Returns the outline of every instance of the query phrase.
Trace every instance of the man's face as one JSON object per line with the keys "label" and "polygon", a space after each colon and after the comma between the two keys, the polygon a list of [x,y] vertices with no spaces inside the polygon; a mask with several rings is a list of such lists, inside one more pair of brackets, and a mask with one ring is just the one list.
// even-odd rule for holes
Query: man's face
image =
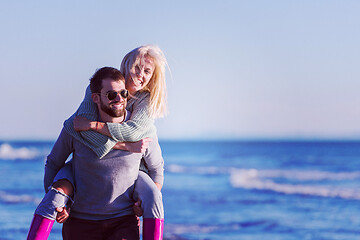
{"label": "man's face", "polygon": [[[120,117],[124,115],[125,111],[126,103],[126,99],[122,97],[121,98],[120,92],[125,89],[125,84],[121,81],[115,81],[111,79],[103,79],[102,84],[102,89],[100,93],[100,110],[101,110],[107,114],[112,117]],[[108,99],[107,94],[113,91],[118,92],[118,93],[115,99],[111,100]]]}

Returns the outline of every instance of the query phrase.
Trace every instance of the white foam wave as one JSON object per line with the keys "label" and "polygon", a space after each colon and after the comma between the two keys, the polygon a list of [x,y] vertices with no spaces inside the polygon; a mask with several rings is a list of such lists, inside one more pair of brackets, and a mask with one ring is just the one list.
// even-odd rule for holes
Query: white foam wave
{"label": "white foam wave", "polygon": [[334,180],[352,180],[360,178],[360,171],[348,172],[339,172],[317,171],[293,170],[268,170],[246,169],[230,169],[230,173],[235,174],[240,176],[256,178],[282,178],[291,180],[308,181]]}
{"label": "white foam wave", "polygon": [[5,143],[1,145],[0,146],[0,159],[10,160],[19,159],[32,159],[38,156],[39,156],[39,152],[35,149],[23,147],[19,148],[14,148],[9,144]]}
{"label": "white foam wave", "polygon": [[209,175],[216,174],[235,174],[240,176],[256,178],[282,178],[290,180],[309,181],[333,180],[337,181],[342,180],[349,180],[360,179],[360,171],[346,172],[339,172],[317,171],[293,170],[267,170],[247,169],[243,169],[227,167],[216,167],[212,166],[190,167],[178,165],[172,164],[174,165],[170,165],[165,169],[169,172],[176,173],[186,173],[205,174]]}
{"label": "white foam wave", "polygon": [[12,203],[24,203],[33,202],[36,204],[37,204],[41,201],[39,200],[41,199],[35,198],[30,195],[23,194],[19,195],[10,194],[2,191],[0,191],[0,200],[1,202]]}
{"label": "white foam wave", "polygon": [[182,166],[174,164],[167,166],[166,170],[169,172],[176,173],[186,173],[205,174],[211,175],[214,174],[228,174],[230,169],[225,167],[217,167],[209,166],[205,167],[201,166],[202,167],[197,167],[191,166],[193,167]]}
{"label": "white foam wave", "polygon": [[208,233],[213,232],[220,229],[220,226],[204,226],[195,224],[193,225],[172,224],[169,224],[165,227],[167,227],[167,232],[170,233],[174,234],[179,235],[186,233],[192,232],[203,233]]}
{"label": "white foam wave", "polygon": [[[348,188],[339,188],[332,186],[321,186],[313,185],[276,183],[270,178],[279,177],[285,177],[289,179],[306,180],[324,180],[322,179],[341,180],[359,178],[359,172],[348,173],[337,173],[321,172],[317,171],[313,172],[299,171],[287,171],[279,170],[269,171],[267,170],[261,171],[254,169],[232,169],[230,173],[230,181],[233,186],[239,188],[263,190],[268,190],[286,194],[299,194],[315,196],[330,197],[338,197],[346,199],[353,199],[360,200],[360,191]],[[346,174],[350,175],[346,176]]]}
{"label": "white foam wave", "polygon": [[265,221],[256,221],[254,222],[234,222],[222,224],[221,223],[217,224],[210,223],[206,224],[174,224],[168,223],[166,226],[166,234],[164,231],[164,239],[185,239],[182,236],[185,234],[191,233],[204,234],[216,232],[237,231],[242,228],[245,228],[249,226],[260,225],[265,225],[269,222]]}
{"label": "white foam wave", "polygon": [[[346,199],[355,199],[360,200],[360,190],[327,185],[317,185],[313,182],[326,181],[332,181],[336,185],[341,181],[360,179],[360,171],[346,172],[311,171],[299,170],[268,170],[246,169],[219,167],[191,167],[176,165],[171,165],[167,167],[167,171],[174,173],[184,173],[213,175],[220,174],[230,174],[230,182],[234,188],[239,188],[265,190],[273,191],[286,194],[299,194],[315,196],[330,197],[338,197]],[[290,180],[299,182],[299,184],[276,183],[276,179]],[[306,184],[303,182],[307,181]]]}

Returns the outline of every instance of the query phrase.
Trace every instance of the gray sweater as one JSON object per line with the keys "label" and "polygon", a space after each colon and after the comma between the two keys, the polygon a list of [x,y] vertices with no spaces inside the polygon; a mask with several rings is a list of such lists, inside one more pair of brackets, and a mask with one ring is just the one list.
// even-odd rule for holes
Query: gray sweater
{"label": "gray sweater", "polygon": [[76,191],[74,199],[74,203],[71,209],[71,216],[84,219],[93,220],[97,220],[108,219],[133,214],[132,207],[134,201],[132,197],[135,182],[138,176],[140,160],[143,156],[149,170],[149,174],[153,181],[163,184],[163,160],[157,138],[154,138],[145,154],[135,153],[119,150],[112,150],[100,160],[95,152],[70,135],[63,129],[46,161],[44,182],[45,188],[50,186],[56,174],[64,165],[70,154],[73,154],[73,161],[72,165]]}

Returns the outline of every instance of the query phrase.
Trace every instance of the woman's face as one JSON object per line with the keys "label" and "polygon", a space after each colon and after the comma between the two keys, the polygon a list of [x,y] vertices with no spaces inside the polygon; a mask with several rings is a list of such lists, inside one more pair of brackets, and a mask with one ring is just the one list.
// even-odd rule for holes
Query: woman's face
{"label": "woman's face", "polygon": [[126,80],[126,87],[130,94],[134,94],[138,91],[146,87],[150,80],[153,74],[154,70],[154,64],[151,58],[150,58],[146,56],[140,61],[136,61],[135,65],[131,68]]}

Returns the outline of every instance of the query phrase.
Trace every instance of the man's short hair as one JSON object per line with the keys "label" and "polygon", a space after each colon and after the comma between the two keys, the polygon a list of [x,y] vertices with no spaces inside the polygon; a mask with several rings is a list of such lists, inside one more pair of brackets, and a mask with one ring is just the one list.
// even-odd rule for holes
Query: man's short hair
{"label": "man's short hair", "polygon": [[103,67],[99,69],[98,69],[90,79],[90,88],[92,93],[100,93],[102,88],[102,80],[107,79],[109,78],[114,80],[115,81],[122,81],[125,85],[125,80],[122,74],[118,69],[111,67]]}

